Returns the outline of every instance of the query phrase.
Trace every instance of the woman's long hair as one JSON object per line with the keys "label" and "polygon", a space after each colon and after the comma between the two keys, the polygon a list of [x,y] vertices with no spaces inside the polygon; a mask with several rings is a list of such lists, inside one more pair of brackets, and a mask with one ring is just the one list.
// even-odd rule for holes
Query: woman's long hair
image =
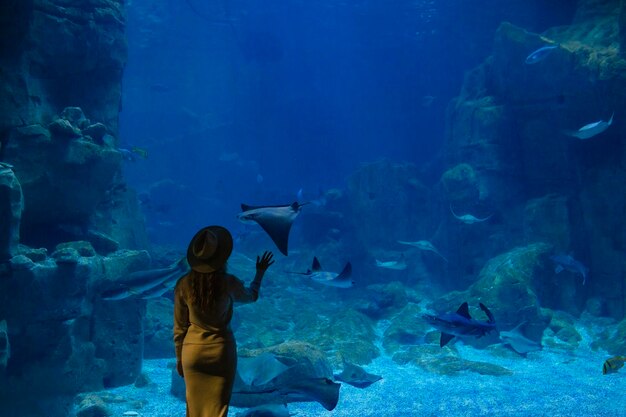
{"label": "woman's long hair", "polygon": [[192,270],[190,273],[190,294],[189,294],[191,303],[202,311],[208,311],[213,308],[217,299],[221,293],[222,287],[224,280],[224,276],[226,272],[226,266],[217,271],[209,273],[204,273]]}

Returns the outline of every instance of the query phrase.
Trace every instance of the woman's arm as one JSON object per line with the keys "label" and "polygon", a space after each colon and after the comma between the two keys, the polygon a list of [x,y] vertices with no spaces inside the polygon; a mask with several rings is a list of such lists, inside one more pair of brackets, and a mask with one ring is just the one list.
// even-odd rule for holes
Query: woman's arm
{"label": "woman's arm", "polygon": [[256,273],[254,278],[249,287],[246,287],[244,282],[232,275],[229,276],[229,292],[234,301],[240,303],[249,303],[257,301],[263,277],[266,271],[274,262],[272,259],[274,255],[266,250],[260,259],[257,255]]}

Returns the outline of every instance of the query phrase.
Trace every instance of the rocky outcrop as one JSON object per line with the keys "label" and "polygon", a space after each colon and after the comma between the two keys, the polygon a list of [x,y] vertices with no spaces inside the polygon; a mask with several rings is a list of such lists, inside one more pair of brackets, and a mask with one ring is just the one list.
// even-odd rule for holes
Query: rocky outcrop
{"label": "rocky outcrop", "polygon": [[[624,8],[623,1],[602,2],[581,0],[573,24],[553,28],[540,35],[504,22],[496,33],[493,54],[481,66],[467,73],[462,92],[448,107],[445,158],[449,170],[442,178],[444,199],[460,211],[494,215],[490,221],[469,227],[450,219],[444,228],[447,242],[460,242],[466,253],[456,259],[452,254],[450,273],[458,277],[459,287],[473,280],[486,260],[498,254],[502,249],[542,241],[552,245],[556,253],[570,253],[591,268],[590,278],[584,291],[588,295],[600,295],[606,304],[606,310],[613,315],[621,315],[624,293],[617,297],[613,294],[614,278],[625,276],[626,266],[619,256],[626,247],[626,229],[618,223],[626,207],[626,196],[615,192],[626,179],[626,172],[622,169],[626,155],[621,138],[625,135],[620,108],[626,97],[626,60],[623,54]],[[583,125],[602,120],[607,121],[614,113],[614,121],[605,132],[584,140],[571,136]],[[566,297],[544,300],[553,307],[580,313],[584,307],[584,298],[577,295],[575,305],[564,305]],[[543,59],[533,63],[525,62],[528,56],[542,46],[555,46]]]}
{"label": "rocky outcrop", "polygon": [[23,197],[21,187],[10,165],[6,164],[0,163],[0,218],[2,221],[0,224],[0,262],[6,261],[15,254],[19,243],[20,223],[23,207]]}

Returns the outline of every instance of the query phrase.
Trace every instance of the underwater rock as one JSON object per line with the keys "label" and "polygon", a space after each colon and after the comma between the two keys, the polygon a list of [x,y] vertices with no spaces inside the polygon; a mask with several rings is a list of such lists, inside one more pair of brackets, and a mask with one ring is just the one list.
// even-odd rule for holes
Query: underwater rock
{"label": "underwater rock", "polygon": [[480,188],[476,172],[470,164],[465,163],[461,163],[445,171],[441,178],[446,194],[447,199],[455,204],[462,203],[472,203],[480,200]]}
{"label": "underwater rock", "polygon": [[42,262],[46,260],[47,256],[47,248],[31,248],[27,246],[19,244],[18,254],[25,256],[34,262]]}
{"label": "underwater rock", "polygon": [[561,252],[565,251],[570,247],[571,239],[571,220],[569,214],[568,201],[566,197],[554,194],[550,194],[543,197],[529,200],[526,204],[524,211],[524,235],[527,241],[539,241],[550,242],[554,247],[556,252]]}
{"label": "underwater rock", "polygon": [[29,257],[22,255],[16,255],[10,259],[11,270],[28,270],[34,268],[35,264]]}
{"label": "underwater rock", "polygon": [[81,133],[85,136],[88,136],[92,138],[96,144],[105,145],[104,138],[105,134],[107,134],[107,129],[105,125],[101,123],[96,123],[91,125],[90,125],[83,129]]}
{"label": "underwater rock", "polygon": [[56,250],[50,256],[59,264],[77,264],[80,260],[81,256],[77,250],[72,247],[63,247]]}
{"label": "underwater rock", "polygon": [[167,358],[171,357],[175,351],[172,335],[172,320],[173,302],[165,297],[152,300],[148,300],[146,315],[144,319],[144,358]]}
{"label": "underwater rock", "polygon": [[[522,247],[518,247],[495,257],[488,261],[481,271],[477,281],[464,291],[456,291],[449,293],[431,304],[429,308],[436,312],[443,312],[456,311],[459,305],[467,301],[471,307],[481,302],[490,309],[494,316],[497,326],[501,328],[513,328],[521,322],[526,321],[525,333],[528,338],[535,341],[540,341],[544,330],[548,326],[549,318],[541,308],[542,303],[537,296],[537,289],[534,276],[536,268],[541,265],[542,260],[552,249],[550,245],[543,243],[536,243]],[[467,338],[466,342],[475,346],[484,346],[488,338],[477,339]],[[472,317],[479,317],[480,312],[471,312]]]}
{"label": "underwater rock", "polygon": [[[382,345],[385,351],[389,355],[404,351],[408,347],[416,345],[420,345],[427,344],[426,334],[432,329],[421,317],[423,311],[417,304],[409,303],[406,307],[393,318],[383,335]],[[440,349],[437,343],[437,348]]]}
{"label": "underwater rock", "polygon": [[22,212],[24,207],[24,203],[21,186],[11,167],[6,164],[0,163],[0,219],[3,219],[0,223],[0,261],[7,260],[16,253],[20,238],[20,227]]}
{"label": "underwater rock", "polygon": [[[396,163],[386,160],[363,165],[360,169],[353,173],[348,180],[347,197],[351,208],[353,225],[360,243],[365,247],[394,248],[397,240],[406,239],[407,230],[432,230],[431,193],[429,189],[421,183],[419,170],[415,165],[407,163]],[[360,227],[366,223],[369,227]]]}
{"label": "underwater rock", "polygon": [[369,317],[373,319],[379,319],[384,316],[397,312],[405,307],[410,300],[407,294],[406,287],[397,281],[384,284],[377,284],[369,285],[366,290],[364,301],[357,305],[356,309]]}
{"label": "underwater rock", "polygon": [[98,396],[94,394],[85,396],[80,402],[76,414],[77,417],[109,417],[112,413],[108,409],[103,399]]}
{"label": "underwater rock", "polygon": [[58,118],[51,122],[48,126],[49,131],[52,133],[53,137],[64,138],[78,138],[82,136],[80,129],[74,126],[68,121],[64,119]]}
{"label": "underwater rock", "polygon": [[576,319],[566,313],[559,311],[553,311],[551,314],[551,318],[548,329],[543,338],[543,343],[548,346],[554,347],[565,348],[572,351],[576,349],[582,339],[582,337],[576,328]]}
{"label": "underwater rock", "polygon": [[80,107],[66,107],[61,113],[60,118],[69,122],[74,128],[82,129],[88,126],[89,122],[85,115]]}
{"label": "underwater rock", "polygon": [[[90,242],[86,241],[76,241],[74,242],[67,242],[61,243],[56,246],[56,250],[58,251],[69,248],[73,249],[82,257],[92,257],[96,255],[96,253],[93,247]],[[52,256],[54,257],[54,253]]]}
{"label": "underwater rock", "polygon": [[103,255],[107,255],[114,252],[118,250],[120,246],[118,242],[113,239],[105,234],[94,230],[89,230],[87,233],[87,238],[97,252]]}

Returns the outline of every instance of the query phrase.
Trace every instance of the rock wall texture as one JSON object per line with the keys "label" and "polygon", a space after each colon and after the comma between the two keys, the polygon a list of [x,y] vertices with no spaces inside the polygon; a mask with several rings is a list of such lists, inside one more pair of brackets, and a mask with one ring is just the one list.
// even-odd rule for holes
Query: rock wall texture
{"label": "rock wall texture", "polygon": [[[616,317],[623,316],[624,295],[622,282],[626,277],[626,264],[620,255],[626,248],[626,230],[622,221],[626,205],[626,196],[619,189],[626,179],[624,168],[626,154],[623,104],[626,98],[626,58],[624,54],[625,6],[621,1],[607,2],[580,0],[573,24],[567,26],[552,28],[542,34],[532,33],[504,22],[496,32],[493,54],[480,66],[467,74],[462,92],[449,106],[445,158],[447,167],[452,170],[462,164],[471,175],[456,175],[459,184],[454,189],[444,188],[445,198],[457,211],[494,215],[490,222],[468,225],[449,217],[446,229],[448,242],[458,242],[466,252],[454,263],[449,272],[467,284],[472,281],[486,260],[511,247],[542,241],[554,247],[554,253],[570,253],[590,268],[591,274],[586,286],[581,288],[579,279],[555,274],[545,276],[544,290],[557,283],[563,292],[572,295],[567,302],[561,297],[544,299],[547,306],[579,314],[587,297],[600,296],[604,301],[604,312]],[[613,122],[605,132],[584,140],[571,135],[581,127],[596,121],[608,121],[613,114]],[[539,47],[556,46],[545,58],[533,64],[526,63],[527,56]],[[546,266],[555,267],[546,258]]]}
{"label": "rock wall texture", "polygon": [[126,58],[124,1],[120,0],[7,0],[0,3],[0,213],[5,220],[0,225],[0,317],[7,322],[12,354],[5,368],[0,369],[0,403],[9,407],[10,415],[69,415],[73,393],[134,382],[141,371],[145,301],[129,303],[104,302],[98,298],[98,289],[125,277],[132,271],[149,268],[151,258],[145,250],[148,244],[135,193],[126,187],[120,171],[124,154],[117,146],[118,116],[121,103],[121,80]]}

